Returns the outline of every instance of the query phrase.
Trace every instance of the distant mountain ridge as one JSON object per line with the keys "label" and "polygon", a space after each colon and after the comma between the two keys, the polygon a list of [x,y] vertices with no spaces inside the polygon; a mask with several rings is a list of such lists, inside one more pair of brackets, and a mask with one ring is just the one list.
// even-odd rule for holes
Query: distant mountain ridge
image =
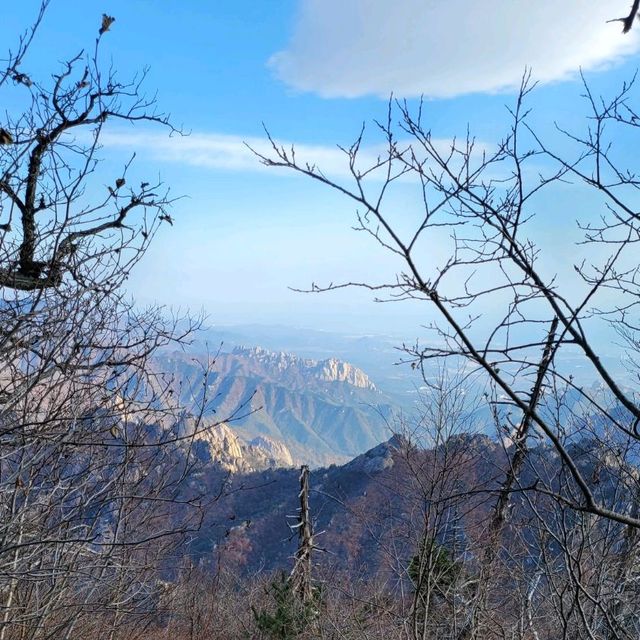
{"label": "distant mountain ridge", "polygon": [[[349,363],[333,358],[314,360],[283,352],[277,352],[258,347],[236,347],[232,351],[217,354],[203,388],[201,379],[202,369],[191,354],[176,352],[166,354],[161,364],[162,369],[170,372],[179,380],[197,382],[181,385],[182,401],[196,403],[205,388],[209,399],[206,418],[224,419],[235,413],[236,417],[228,426],[247,443],[263,437],[276,445],[285,445],[295,464],[305,463],[317,466],[346,461],[389,438],[389,423],[399,410],[392,399],[377,388],[365,372]],[[241,416],[236,415],[242,405]]]}
{"label": "distant mountain ridge", "polygon": [[[290,377],[287,381],[289,386],[303,385],[307,386],[311,383],[318,382],[343,382],[355,387],[372,391],[377,391],[376,386],[363,371],[347,362],[343,362],[335,358],[330,358],[319,361],[307,358],[303,358],[291,353],[270,351],[261,347],[237,347],[229,354],[236,363],[234,356],[252,362],[252,372],[257,372],[261,370],[265,377],[278,378],[284,373]],[[228,358],[226,354],[220,354],[219,363],[222,368]]]}

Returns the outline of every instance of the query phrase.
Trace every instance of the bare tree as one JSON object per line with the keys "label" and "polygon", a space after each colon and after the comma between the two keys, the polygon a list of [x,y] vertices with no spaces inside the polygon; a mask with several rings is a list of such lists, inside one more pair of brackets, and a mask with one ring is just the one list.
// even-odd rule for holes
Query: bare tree
{"label": "bare tree", "polygon": [[623,33],[628,33],[633,27],[635,20],[638,16],[640,7],[640,0],[633,0],[633,3],[631,7],[628,15],[622,18],[615,19],[614,21],[622,22],[623,26]]}
{"label": "bare tree", "polygon": [[312,555],[314,550],[313,527],[309,507],[309,465],[302,465],[300,475],[300,490],[299,495],[300,505],[296,524],[291,527],[297,531],[299,542],[295,557],[295,563],[289,578],[293,590],[304,605],[312,604],[313,594],[312,569]]}
{"label": "bare tree", "polygon": [[187,343],[201,319],[175,318],[160,308],[137,309],[121,288],[162,223],[171,223],[169,191],[157,180],[146,180],[137,174],[131,158],[117,175],[105,175],[100,162],[100,137],[111,122],[126,124],[142,122],[174,129],[143,91],[144,73],[128,81],[120,80],[101,52],[115,19],[105,14],[96,26],[97,37],[91,51],[71,57],[50,79],[36,77],[27,70],[29,49],[37,44],[37,29],[49,3],[44,0],[32,28],[23,35],[0,75],[0,91],[23,109],[5,114],[0,134],[0,639],[107,637],[113,640],[150,624],[164,588],[160,578],[171,574],[170,554],[181,539],[200,525],[203,506],[202,497],[189,478],[196,461],[191,446],[200,429],[207,398],[189,412],[180,404],[177,383],[159,370],[153,355],[166,346]]}
{"label": "bare tree", "polygon": [[[343,193],[359,206],[358,228],[405,265],[392,282],[312,286],[315,292],[346,286],[360,286],[390,294],[390,299],[419,299],[430,305],[442,321],[431,326],[440,336],[435,347],[418,345],[404,349],[416,367],[424,367],[433,360],[465,361],[474,375],[494,386],[504,428],[520,439],[517,425],[508,414],[520,414],[528,430],[523,439],[543,437],[554,447],[571,479],[570,490],[560,492],[541,481],[532,488],[576,509],[635,527],[640,525],[636,514],[604,497],[598,498],[571,453],[563,421],[539,406],[539,390],[560,389],[572,396],[576,411],[592,419],[594,438],[603,424],[627,453],[622,468],[630,494],[635,495],[638,485],[631,470],[640,445],[640,409],[634,388],[624,381],[626,374],[637,380],[636,358],[639,328],[634,319],[638,301],[638,267],[634,252],[640,230],[634,202],[639,184],[634,171],[620,167],[619,147],[637,135],[639,118],[633,108],[634,84],[627,84],[611,100],[597,99],[585,84],[585,101],[590,111],[584,134],[562,129],[566,146],[575,151],[575,157],[565,158],[535,132],[526,103],[532,89],[527,75],[511,113],[511,131],[495,146],[481,148],[471,136],[444,146],[425,126],[422,103],[414,110],[405,102],[390,103],[387,120],[376,124],[387,148],[373,165],[361,166],[359,152],[365,143],[364,132],[344,152],[352,183],[335,181],[316,166],[299,164],[293,151],[272,142],[272,156],[260,156],[265,164],[290,168]],[[587,212],[570,212],[578,217],[572,274],[556,274],[544,260],[551,258],[548,248],[536,244],[534,223],[543,194],[573,180],[579,193],[592,191],[594,206]],[[389,203],[391,191],[412,186],[419,192],[423,213],[408,233]],[[604,325],[626,346],[627,373],[606,361],[607,350],[591,336]],[[565,362],[576,357],[597,383],[592,389],[578,382]],[[445,257],[438,262],[430,245],[448,246]],[[538,379],[541,353],[545,353],[542,379]]]}

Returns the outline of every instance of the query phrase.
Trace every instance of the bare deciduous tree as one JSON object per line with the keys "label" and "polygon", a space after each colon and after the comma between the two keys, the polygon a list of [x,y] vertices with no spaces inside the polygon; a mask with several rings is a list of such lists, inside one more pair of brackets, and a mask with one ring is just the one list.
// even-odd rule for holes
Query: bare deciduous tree
{"label": "bare deciduous tree", "polygon": [[633,3],[627,16],[620,18],[614,20],[617,21],[622,22],[623,26],[623,33],[628,33],[633,27],[634,22],[638,15],[640,7],[640,0],[633,0]]}
{"label": "bare deciduous tree", "polygon": [[37,40],[37,29],[49,3],[44,0],[32,28],[21,38],[0,75],[0,91],[23,109],[5,114],[0,134],[0,639],[107,637],[113,640],[150,624],[164,588],[160,577],[170,572],[169,554],[181,538],[200,525],[203,498],[190,481],[190,471],[197,462],[190,447],[202,424],[206,396],[190,415],[180,404],[176,381],[162,374],[153,356],[162,347],[186,343],[201,319],[173,318],[162,308],[137,309],[123,291],[123,284],[163,222],[171,223],[169,194],[159,181],[134,178],[133,158],[115,175],[106,175],[100,161],[100,138],[108,124],[144,122],[174,129],[142,90],[143,75],[122,82],[109,64],[102,63],[102,48],[115,19],[103,15],[92,51],[74,56],[49,79],[34,76],[27,70],[29,49]]}
{"label": "bare deciduous tree", "polygon": [[[631,496],[637,493],[637,482],[632,471],[640,445],[640,407],[633,384],[637,379],[638,325],[635,319],[638,301],[638,266],[635,251],[640,232],[636,203],[639,182],[633,170],[621,167],[620,149],[637,135],[639,119],[633,106],[635,84],[627,84],[610,100],[598,99],[585,84],[586,132],[564,131],[562,154],[535,132],[526,104],[532,88],[526,76],[511,114],[511,131],[496,145],[481,145],[471,137],[445,145],[426,128],[422,103],[414,110],[405,102],[391,102],[386,120],[376,124],[387,148],[373,165],[361,166],[360,151],[365,142],[364,132],[344,151],[352,182],[339,182],[321,172],[321,167],[299,164],[293,151],[272,142],[272,154],[260,156],[266,165],[290,168],[341,192],[359,206],[358,229],[399,258],[404,267],[389,283],[350,282],[311,289],[316,292],[346,286],[363,286],[396,300],[417,299],[429,304],[441,320],[430,326],[439,335],[435,345],[405,348],[415,367],[426,367],[431,361],[466,362],[470,377],[492,385],[506,435],[524,440],[542,437],[553,445],[572,481],[561,493],[541,480],[532,488],[576,509],[635,527],[640,525],[635,513],[596,493],[571,453],[572,436],[562,418],[552,414],[540,402],[540,391],[563,389],[577,413],[591,420],[593,438],[605,424],[626,455],[620,462]],[[578,218],[571,252],[572,268],[556,272],[550,247],[536,241],[546,213],[557,220],[560,214]],[[392,207],[392,191],[415,188],[423,207],[412,229],[407,230],[407,217]],[[578,211],[554,211],[554,193],[572,181],[578,198],[591,196],[591,205]],[[593,336],[604,327],[623,343],[627,362],[626,371],[607,360],[607,344]],[[592,388],[577,380],[569,364],[577,361],[597,383]],[[520,414],[527,428],[523,438],[509,413]],[[545,353],[541,379],[540,357]]]}

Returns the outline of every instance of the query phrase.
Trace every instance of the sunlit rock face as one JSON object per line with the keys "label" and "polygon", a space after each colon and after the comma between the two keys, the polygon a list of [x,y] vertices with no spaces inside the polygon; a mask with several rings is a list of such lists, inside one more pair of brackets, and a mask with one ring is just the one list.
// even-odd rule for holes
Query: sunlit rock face
{"label": "sunlit rock face", "polygon": [[270,467],[290,467],[294,465],[292,456],[288,448],[282,442],[276,441],[266,436],[260,436],[253,439],[248,443],[251,448],[256,451],[256,455],[266,456],[268,460],[273,461]]}
{"label": "sunlit rock face", "polygon": [[318,378],[331,382],[343,382],[359,388],[375,391],[376,387],[373,383],[363,371],[346,362],[342,362],[334,358],[318,362],[314,368],[317,372]]}
{"label": "sunlit rock face", "polygon": [[206,444],[210,459],[225,469],[234,473],[258,471],[270,468],[289,467],[293,466],[293,459],[287,447],[282,443],[266,437],[259,437],[247,442],[234,433],[232,429],[223,422],[202,430],[197,436],[197,440]]}

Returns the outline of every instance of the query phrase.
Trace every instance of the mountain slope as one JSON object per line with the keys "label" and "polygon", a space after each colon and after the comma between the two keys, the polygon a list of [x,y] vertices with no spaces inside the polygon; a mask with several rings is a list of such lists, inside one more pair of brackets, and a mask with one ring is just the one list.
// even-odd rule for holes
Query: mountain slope
{"label": "mountain slope", "polygon": [[296,464],[304,463],[317,466],[346,461],[389,437],[388,421],[397,410],[392,400],[378,389],[363,371],[349,364],[332,358],[321,361],[300,358],[288,353],[268,351],[260,348],[236,348],[230,353],[219,353],[203,382],[201,366],[184,353],[176,352],[167,355],[161,365],[163,369],[171,371],[176,378],[190,383],[183,382],[180,392],[184,401],[196,405],[202,402],[203,389],[206,389],[208,402],[205,414],[222,418],[235,415],[230,427],[247,441],[261,436],[283,444],[290,450]]}
{"label": "mountain slope", "polygon": [[[310,506],[319,547],[329,550],[328,554],[316,553],[315,560],[318,564],[364,575],[380,572],[401,574],[423,535],[426,516],[439,544],[464,550],[469,561],[485,542],[489,515],[513,453],[495,440],[480,434],[462,434],[452,437],[435,449],[418,449],[399,436],[377,446],[346,464],[312,471],[310,479]],[[215,563],[218,551],[221,559],[250,574],[259,569],[269,570],[290,567],[297,542],[288,525],[296,515],[298,507],[299,470],[295,469],[272,469],[257,473],[233,476],[229,481],[229,491],[207,514],[205,524],[191,546],[200,562]],[[560,516],[559,520],[550,519],[550,526],[564,526],[576,516],[557,504],[547,504],[545,495],[515,491],[511,496],[503,544],[524,545],[534,555],[540,533],[530,500]],[[571,446],[571,452],[594,494],[604,504],[610,503],[622,490],[620,482],[628,473],[615,458],[605,452],[592,440],[584,439]],[[549,446],[539,446],[529,451],[528,460],[520,479],[521,487],[531,487],[539,476],[551,490],[561,491],[563,481],[558,458]],[[214,467],[210,467],[198,481],[215,487],[219,480]],[[550,551],[554,553],[558,550],[551,544]]]}

